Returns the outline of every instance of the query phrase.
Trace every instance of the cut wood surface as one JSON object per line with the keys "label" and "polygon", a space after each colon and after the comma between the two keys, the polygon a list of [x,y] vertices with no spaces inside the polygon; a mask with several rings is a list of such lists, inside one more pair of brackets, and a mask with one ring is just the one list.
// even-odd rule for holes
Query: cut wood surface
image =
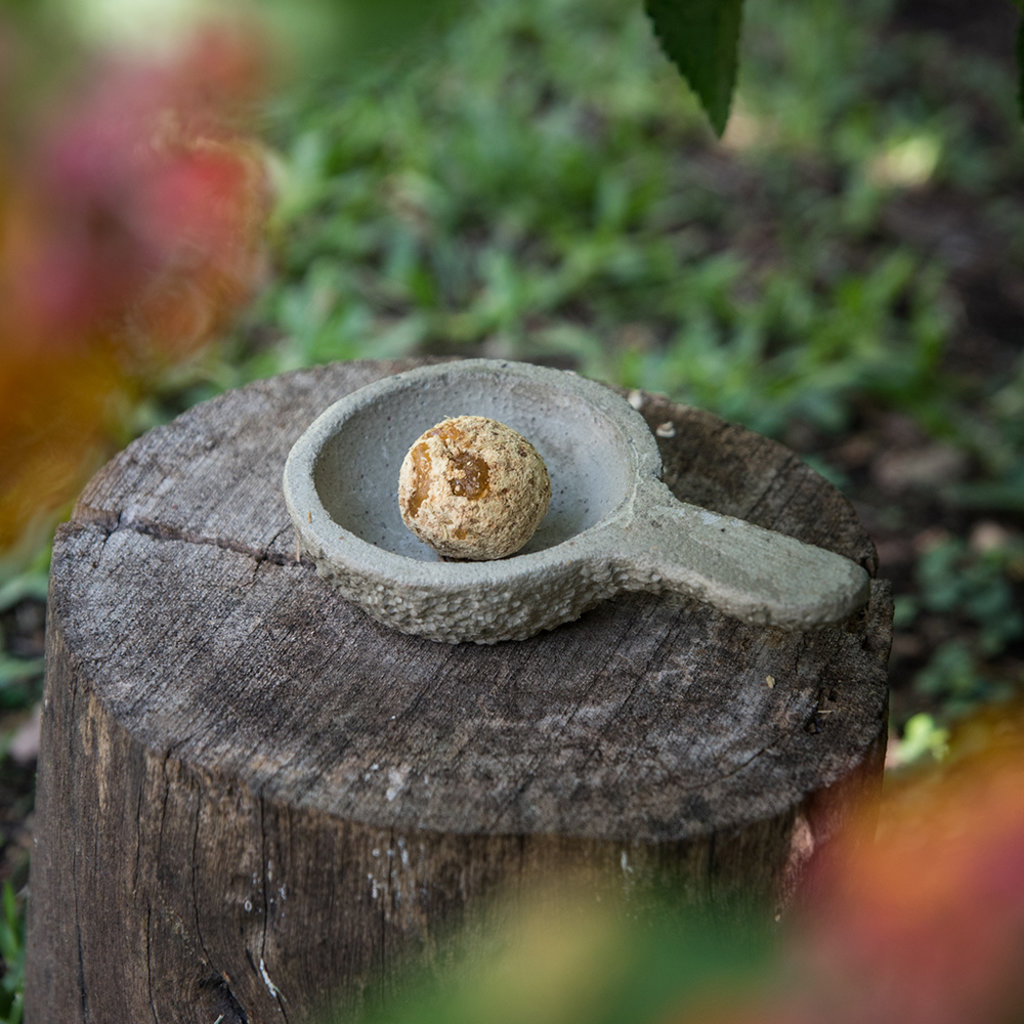
{"label": "cut wood surface", "polygon": [[[669,881],[695,902],[713,905],[741,894],[769,902],[781,899],[811,852],[831,839],[857,794],[878,782],[884,748],[891,605],[887,584],[874,581],[870,606],[842,626],[801,634],[737,623],[702,605],[666,596],[632,595],[603,604],[572,623],[527,641],[451,647],[399,634],[371,621],[300,562],[281,492],[281,471],[290,446],[321,410],[355,388],[414,362],[335,364],[263,381],[204,404],[132,444],[92,480],[57,539],[52,569],[46,693],[31,884],[27,1006],[29,1022],[306,1021],[327,1000],[346,1010],[387,988],[404,959],[431,960],[446,928],[476,913],[490,894],[553,870],[610,876],[630,885]],[[837,551],[876,571],[874,549],[846,500],[784,447],[705,413],[643,394],[641,411],[658,434],[666,481],[679,497]]]}

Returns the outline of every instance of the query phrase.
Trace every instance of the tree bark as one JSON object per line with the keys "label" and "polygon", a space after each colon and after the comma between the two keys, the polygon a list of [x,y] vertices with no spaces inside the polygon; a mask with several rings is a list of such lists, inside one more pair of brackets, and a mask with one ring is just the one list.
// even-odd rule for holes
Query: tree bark
{"label": "tree bark", "polygon": [[[341,599],[297,557],[279,483],[293,440],[324,407],[355,388],[413,363],[336,364],[263,381],[204,404],[132,444],[93,479],[55,542],[49,610],[48,659],[30,902],[26,1004],[28,1022],[219,1022],[310,1021],[327,1004],[347,1014],[388,989],[403,962],[432,963],[448,930],[474,918],[497,891],[521,889],[554,870],[634,889],[664,884],[710,908],[739,898],[769,908],[784,900],[810,856],[840,831],[858,796],[878,785],[884,752],[892,607],[887,584],[874,580],[869,607],[842,626],[798,634],[737,623],[702,605],[664,596],[630,596],[603,604],[576,622],[530,640],[487,647],[440,645],[387,630]],[[677,496],[841,552],[876,572],[874,549],[845,498],[782,446],[705,413],[644,394],[641,410],[658,434],[667,481]]]}

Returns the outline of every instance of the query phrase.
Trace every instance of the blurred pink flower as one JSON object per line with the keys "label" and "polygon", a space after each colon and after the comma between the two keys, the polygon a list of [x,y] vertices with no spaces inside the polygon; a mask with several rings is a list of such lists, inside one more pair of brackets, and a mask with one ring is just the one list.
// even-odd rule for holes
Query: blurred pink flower
{"label": "blurred pink flower", "polygon": [[250,27],[220,25],[199,30],[173,59],[156,63],[121,57],[98,60],[79,72],[75,94],[64,95],[50,117],[10,135],[22,144],[0,141],[0,324],[0,476],[6,484],[0,499],[0,552],[18,539],[26,516],[45,515],[74,496],[114,432],[117,410],[163,369],[206,345],[261,283],[263,268],[263,227],[270,197],[262,150],[247,128],[246,115],[267,85],[268,50]]}
{"label": "blurred pink flower", "polygon": [[793,949],[816,1011],[835,1023],[867,1021],[913,1024],[957,1024],[970,1019],[996,1024],[1024,1019],[1024,777],[1024,710],[1003,705],[963,728],[988,731],[989,739],[975,750],[955,754],[950,764],[895,787],[883,804],[877,837],[854,836],[823,865],[813,887],[815,898],[801,913]]}

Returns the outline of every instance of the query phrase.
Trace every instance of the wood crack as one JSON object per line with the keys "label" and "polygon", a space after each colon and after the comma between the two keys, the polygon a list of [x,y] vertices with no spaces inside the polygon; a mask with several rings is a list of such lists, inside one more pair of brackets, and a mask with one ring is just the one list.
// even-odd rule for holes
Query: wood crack
{"label": "wood crack", "polygon": [[[72,858],[71,871],[73,882],[74,914],[77,957],[77,970],[80,998],[81,1015],[83,1022],[89,1022],[88,991],[85,975],[85,959],[79,898],[81,887],[81,880],[79,874],[79,845],[75,843],[72,850]],[[74,732],[70,735],[69,754],[69,763],[72,778],[78,778],[75,737]],[[73,722],[79,722],[77,707],[79,692],[79,686],[73,683],[71,693],[71,702],[70,717]],[[73,817],[75,835],[80,833],[77,805]]]}
{"label": "wood crack", "polygon": [[145,947],[147,988],[150,1008],[155,1024],[159,1024],[159,1018],[153,986],[154,971],[152,959],[151,928],[152,907],[147,902],[145,925]]}
{"label": "wood crack", "polygon": [[143,830],[142,826],[143,816],[143,805],[144,787],[140,780],[138,786],[136,802],[135,827],[136,846],[132,879],[133,894],[138,891],[142,858],[143,838]]}
{"label": "wood crack", "polygon": [[532,763],[523,770],[523,776],[511,795],[504,801],[488,826],[489,831],[493,832],[497,831],[499,824],[512,808],[520,803],[524,794],[533,781],[541,764],[557,746],[581,709],[588,701],[591,694],[600,685],[600,677],[596,673],[590,680],[584,691],[576,701],[572,709],[554,733],[546,749],[542,750],[534,757]]}
{"label": "wood crack", "polygon": [[265,796],[260,792],[258,798],[262,882],[263,908],[263,920],[260,941],[259,962],[258,967],[261,980],[277,1004],[281,1015],[286,1023],[289,1019],[284,1004],[284,998],[277,986],[272,980],[267,969],[265,960],[268,928],[271,911],[271,904],[268,892],[272,881],[268,876],[268,867],[269,863],[267,853],[268,841],[265,818]]}
{"label": "wood crack", "polygon": [[[583,762],[583,768],[588,768],[595,758],[600,756],[608,735],[619,727],[621,716],[639,692],[649,685],[648,670],[650,665],[662,656],[663,649],[671,642],[667,636],[657,645],[636,675],[635,681],[617,707],[614,714],[610,715],[600,730]],[[634,748],[629,755],[616,769],[616,781],[620,780],[631,764],[638,749]],[[579,779],[570,799],[576,800],[584,791],[584,780]],[[622,646],[621,641],[614,653],[619,656]]]}
{"label": "wood crack", "polygon": [[214,965],[206,945],[201,926],[199,912],[200,899],[198,891],[197,874],[198,843],[199,837],[201,813],[201,800],[197,798],[192,834],[192,845],[190,861],[191,865],[191,885],[194,921],[194,927],[202,956],[208,966],[213,969]]}
{"label": "wood crack", "polygon": [[[119,514],[108,511],[81,507],[76,510],[75,520],[80,523],[98,527],[106,533],[104,544],[116,533],[126,530],[160,541],[167,541],[204,546],[211,546],[241,554],[254,559],[258,563],[269,563],[279,565],[296,565],[296,556],[271,550],[273,543],[286,531],[286,527],[276,533],[267,548],[257,548],[233,538],[210,536],[191,530],[169,525],[147,517],[125,517],[124,513]],[[302,564],[313,564],[302,560]]]}
{"label": "wood crack", "polygon": [[[770,474],[767,482],[758,494],[747,505],[743,518],[753,521],[756,511],[767,498],[769,494],[779,486],[780,481],[788,486],[792,486],[791,475],[795,467],[804,465],[802,461],[795,453],[790,453]],[[773,518],[777,521],[781,516],[789,502],[788,498],[781,509],[776,509]]]}
{"label": "wood crack", "polygon": [[388,903],[393,901],[394,852],[396,848],[396,836],[394,826],[389,831],[389,837],[386,857],[387,861],[387,874],[385,896],[380,902],[380,970],[376,986],[379,1005],[384,1005],[386,993],[385,980],[389,972],[388,943]]}

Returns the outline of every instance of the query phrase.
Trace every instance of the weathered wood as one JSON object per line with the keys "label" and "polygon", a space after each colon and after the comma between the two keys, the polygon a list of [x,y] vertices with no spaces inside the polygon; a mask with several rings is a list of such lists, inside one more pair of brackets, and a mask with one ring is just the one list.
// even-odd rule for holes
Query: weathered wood
{"label": "weathered wood", "polygon": [[[884,745],[891,606],[887,585],[875,581],[868,609],[846,625],[803,635],[742,625],[694,603],[648,595],[616,600],[547,635],[492,647],[438,645],[388,631],[342,600],[294,556],[294,541],[280,492],[281,467],[293,441],[317,413],[340,395],[409,363],[337,364],[264,381],[201,406],[131,445],[92,481],[56,542],[52,570],[44,728],[31,885],[27,1005],[29,1022],[306,1021],[327,998],[346,1009],[381,991],[405,957],[429,961],[446,929],[474,914],[499,887],[522,885],[550,870],[568,870],[629,887],[668,881],[697,903],[713,904],[740,894],[773,902],[791,885],[806,857],[839,828],[855,794],[878,782]],[[652,426],[672,422],[675,436],[660,438],[667,482],[679,496],[831,548],[875,570],[874,550],[846,500],[783,447],[703,413],[645,395],[643,410]]]}

